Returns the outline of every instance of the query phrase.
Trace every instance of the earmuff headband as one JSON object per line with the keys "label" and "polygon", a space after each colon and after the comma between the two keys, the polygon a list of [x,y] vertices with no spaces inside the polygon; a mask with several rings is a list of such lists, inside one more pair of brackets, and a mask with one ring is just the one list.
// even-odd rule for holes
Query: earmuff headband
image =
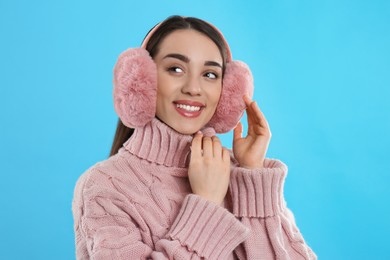
{"label": "earmuff headband", "polygon": [[[140,48],[131,48],[121,53],[114,68],[113,91],[115,111],[125,126],[132,128],[143,127],[154,118],[156,113],[157,93],[157,70],[156,65],[146,49],[146,46],[151,37],[162,24],[161,22],[149,31]],[[222,92],[215,112],[208,125],[214,128],[217,133],[226,133],[235,127],[239,121],[246,107],[242,97],[245,95],[253,96],[253,78],[248,66],[243,62],[232,60],[230,48],[221,32],[214,25],[207,23],[220,34],[226,46],[227,54],[226,68],[222,84]]]}
{"label": "earmuff headband", "polygon": [[[221,31],[216,27],[210,23],[203,21],[205,22],[216,31],[218,32],[222,39],[226,47],[227,55],[227,62],[229,62],[233,60],[232,58],[232,54],[229,45]],[[145,48],[146,50],[146,47],[150,39],[163,22],[159,22],[161,23],[156,24],[148,33],[144,39],[141,45],[141,48]],[[187,17],[183,17],[181,18],[185,18]]]}

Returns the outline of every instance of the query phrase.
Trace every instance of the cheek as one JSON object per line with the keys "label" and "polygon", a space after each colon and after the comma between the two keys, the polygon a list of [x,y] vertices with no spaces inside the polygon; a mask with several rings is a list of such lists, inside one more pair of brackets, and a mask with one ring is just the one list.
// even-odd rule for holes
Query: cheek
{"label": "cheek", "polygon": [[157,108],[161,113],[161,111],[165,111],[170,108],[169,107],[177,95],[178,91],[178,84],[173,78],[163,74],[158,77],[157,90]]}
{"label": "cheek", "polygon": [[169,88],[171,85],[169,81],[169,78],[163,73],[158,73],[157,82],[157,99],[158,103],[160,98],[161,99],[167,96],[169,96],[170,88]]}
{"label": "cheek", "polygon": [[211,91],[210,90],[209,97],[209,98],[216,107],[218,103],[221,96],[222,90],[222,84],[218,87],[217,87]]}

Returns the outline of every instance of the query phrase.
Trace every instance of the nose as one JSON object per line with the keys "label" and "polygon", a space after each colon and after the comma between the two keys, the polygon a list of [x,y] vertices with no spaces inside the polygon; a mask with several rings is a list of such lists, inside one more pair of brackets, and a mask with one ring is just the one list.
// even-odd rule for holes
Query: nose
{"label": "nose", "polygon": [[201,84],[199,78],[193,75],[188,75],[188,76],[185,81],[182,88],[182,93],[187,94],[192,96],[196,96],[200,95],[201,91]]}

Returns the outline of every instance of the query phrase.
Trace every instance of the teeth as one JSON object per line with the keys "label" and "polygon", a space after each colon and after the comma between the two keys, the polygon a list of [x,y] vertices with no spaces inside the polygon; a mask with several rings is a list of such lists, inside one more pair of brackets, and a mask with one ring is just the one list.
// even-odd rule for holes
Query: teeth
{"label": "teeth", "polygon": [[200,107],[196,106],[192,106],[180,104],[176,104],[177,107],[188,111],[199,111],[200,109]]}

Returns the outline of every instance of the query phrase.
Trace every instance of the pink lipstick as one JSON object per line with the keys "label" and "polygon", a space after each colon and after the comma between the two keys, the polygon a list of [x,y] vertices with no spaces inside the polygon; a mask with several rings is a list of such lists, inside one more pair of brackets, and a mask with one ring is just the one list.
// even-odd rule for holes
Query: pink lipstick
{"label": "pink lipstick", "polygon": [[174,105],[177,112],[181,115],[187,118],[195,118],[199,116],[202,112],[202,111],[205,107],[205,105],[199,102],[187,100],[176,100],[178,101],[174,101],[173,104]]}

